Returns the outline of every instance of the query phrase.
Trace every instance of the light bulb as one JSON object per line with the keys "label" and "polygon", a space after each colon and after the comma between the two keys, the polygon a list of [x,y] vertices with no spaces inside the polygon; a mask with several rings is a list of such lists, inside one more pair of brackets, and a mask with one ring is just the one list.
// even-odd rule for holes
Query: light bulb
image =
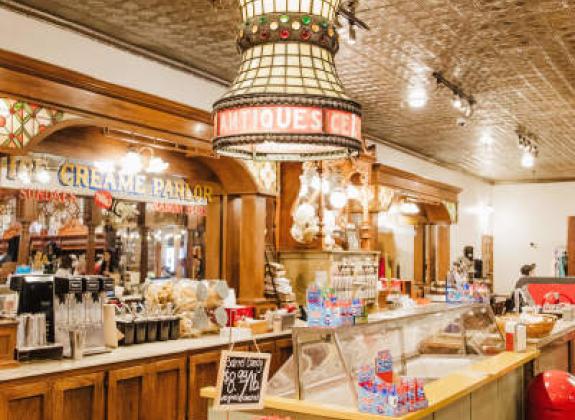
{"label": "light bulb", "polygon": [[423,87],[419,86],[417,87],[413,87],[409,89],[407,97],[408,104],[410,107],[415,109],[424,107],[427,103],[428,98],[426,90]]}
{"label": "light bulb", "polygon": [[535,162],[535,158],[533,154],[527,151],[525,152],[524,152],[522,156],[521,163],[522,167],[527,168],[531,168],[534,166]]}
{"label": "light bulb", "polygon": [[311,180],[310,184],[313,189],[317,191],[318,190],[321,188],[321,180],[319,176],[318,175],[314,175]]}
{"label": "light bulb", "polygon": [[37,172],[36,176],[37,180],[42,184],[47,184],[49,183],[51,178],[50,174],[47,170],[46,168],[42,168]]}
{"label": "light bulb", "polygon": [[410,202],[403,202],[400,206],[400,211],[402,214],[413,215],[418,214],[420,211],[419,207],[416,203]]}
{"label": "light bulb", "polygon": [[494,141],[493,138],[490,133],[483,133],[481,137],[480,136],[480,141],[481,145],[486,146],[490,146],[492,145]]}
{"label": "light bulb", "polygon": [[125,175],[132,175],[137,173],[141,171],[142,167],[142,161],[141,157],[138,153],[133,151],[128,151],[121,161],[122,165],[121,173]]}
{"label": "light bulb", "polygon": [[323,178],[322,181],[322,190],[323,194],[327,194],[330,192],[331,188],[331,184],[329,180],[325,178]]}
{"label": "light bulb", "polygon": [[352,185],[348,185],[346,190],[347,196],[349,199],[358,200],[360,197],[360,192],[358,188],[356,186]]}
{"label": "light bulb", "polygon": [[347,197],[344,191],[339,189],[337,189],[330,193],[329,201],[331,206],[336,209],[342,209],[347,203]]}
{"label": "light bulb", "polygon": [[455,96],[452,102],[453,107],[458,110],[461,110],[463,106],[461,99],[459,96]]}
{"label": "light bulb", "polygon": [[151,157],[149,161],[148,168],[147,166],[146,172],[151,173],[162,173],[168,168],[169,164],[158,157]]}

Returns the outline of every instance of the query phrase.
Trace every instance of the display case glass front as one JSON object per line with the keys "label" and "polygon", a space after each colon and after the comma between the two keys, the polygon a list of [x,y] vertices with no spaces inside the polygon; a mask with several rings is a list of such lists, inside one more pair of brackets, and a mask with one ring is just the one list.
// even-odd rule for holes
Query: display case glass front
{"label": "display case glass front", "polygon": [[372,364],[381,352],[390,351],[393,367],[393,376],[417,377],[426,382],[432,381],[471,364],[482,358],[504,351],[504,341],[497,328],[493,314],[489,305],[480,304],[449,306],[442,304],[432,304],[422,308],[376,314],[369,323],[347,327],[332,328],[316,327],[297,328],[293,329],[294,354],[270,381],[268,392],[274,395],[352,407],[357,407],[357,395],[358,373],[366,365]]}

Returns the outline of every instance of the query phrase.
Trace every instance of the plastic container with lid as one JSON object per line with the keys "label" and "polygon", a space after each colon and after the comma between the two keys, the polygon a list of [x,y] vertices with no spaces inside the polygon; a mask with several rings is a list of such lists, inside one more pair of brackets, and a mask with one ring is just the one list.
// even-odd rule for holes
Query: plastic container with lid
{"label": "plastic container with lid", "polygon": [[117,320],[116,323],[118,330],[122,333],[123,337],[120,339],[118,344],[126,346],[134,344],[135,336],[135,325],[132,320],[128,320],[124,319],[125,320]]}
{"label": "plastic container with lid", "polygon": [[144,318],[138,318],[134,320],[135,330],[135,337],[134,342],[137,344],[145,343],[147,338],[147,320]]}
{"label": "plastic container with lid", "polygon": [[180,318],[178,317],[171,317],[170,322],[169,340],[175,340],[179,339],[180,335]]}

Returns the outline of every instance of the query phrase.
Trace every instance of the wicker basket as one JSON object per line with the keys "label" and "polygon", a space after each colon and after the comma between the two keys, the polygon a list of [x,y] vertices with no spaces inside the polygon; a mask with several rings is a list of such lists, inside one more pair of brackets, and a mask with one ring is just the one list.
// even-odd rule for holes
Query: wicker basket
{"label": "wicker basket", "polygon": [[[537,315],[545,319],[542,322],[534,324],[527,324],[527,338],[542,338],[550,334],[554,327],[557,320],[556,316],[550,315]],[[502,335],[505,336],[505,324],[507,320],[519,319],[517,315],[504,315],[496,318],[497,325]]]}

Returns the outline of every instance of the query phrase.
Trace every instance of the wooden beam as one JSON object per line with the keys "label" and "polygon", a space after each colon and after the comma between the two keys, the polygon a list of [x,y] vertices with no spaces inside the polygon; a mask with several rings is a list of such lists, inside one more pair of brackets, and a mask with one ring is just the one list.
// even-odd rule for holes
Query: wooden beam
{"label": "wooden beam", "polygon": [[175,135],[182,135],[201,143],[209,142],[212,136],[211,119],[210,113],[175,102],[95,79],[70,70],[6,51],[0,49],[0,92],[3,94],[67,111],[83,116],[98,118],[130,124],[135,127],[148,128]]}
{"label": "wooden beam", "polygon": [[375,185],[380,185],[410,193],[417,197],[437,201],[448,201],[457,202],[458,196],[462,189],[446,184],[428,179],[415,174],[380,164],[374,164],[372,172],[372,183]]}

